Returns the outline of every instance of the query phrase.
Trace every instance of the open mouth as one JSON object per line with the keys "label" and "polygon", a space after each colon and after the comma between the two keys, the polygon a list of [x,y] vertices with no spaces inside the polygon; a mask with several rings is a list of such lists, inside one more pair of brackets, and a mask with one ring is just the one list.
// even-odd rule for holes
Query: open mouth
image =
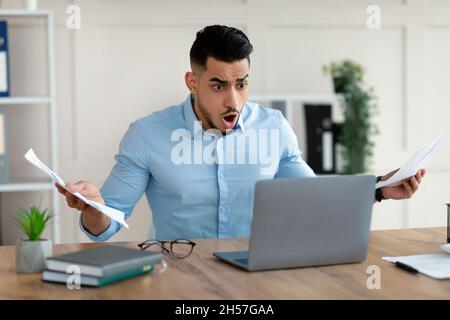
{"label": "open mouth", "polygon": [[223,122],[226,128],[226,129],[230,129],[234,127],[236,123],[238,116],[239,115],[232,113],[234,114],[229,114],[222,117]]}

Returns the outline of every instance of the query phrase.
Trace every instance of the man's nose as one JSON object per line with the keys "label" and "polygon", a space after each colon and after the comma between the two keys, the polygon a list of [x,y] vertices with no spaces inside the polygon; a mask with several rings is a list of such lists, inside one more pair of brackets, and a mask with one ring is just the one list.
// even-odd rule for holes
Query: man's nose
{"label": "man's nose", "polygon": [[234,88],[230,90],[226,100],[225,101],[225,106],[228,108],[233,109],[237,109],[239,105],[240,102],[239,95],[236,89],[234,89]]}

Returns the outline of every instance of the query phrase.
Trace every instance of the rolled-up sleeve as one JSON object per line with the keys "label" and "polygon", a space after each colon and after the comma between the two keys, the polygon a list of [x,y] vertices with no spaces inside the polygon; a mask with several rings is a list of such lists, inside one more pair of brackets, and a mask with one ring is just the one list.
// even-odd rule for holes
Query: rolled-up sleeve
{"label": "rolled-up sleeve", "polygon": [[93,234],[86,229],[82,222],[81,216],[80,214],[79,224],[82,231],[87,235],[89,239],[96,242],[100,242],[108,240],[111,237],[116,233],[117,233],[120,228],[120,225],[115,221],[111,219],[111,222],[108,228],[100,234],[96,235]]}
{"label": "rolled-up sleeve", "polygon": [[[124,212],[126,220],[130,217],[135,206],[143,194],[151,177],[149,159],[149,144],[138,122],[133,122],[120,142],[119,152],[115,157],[116,163],[110,173],[100,191],[104,200],[106,205]],[[80,218],[80,228],[92,241],[105,241],[118,232],[122,226],[117,222],[111,219],[110,226],[100,234],[96,235],[91,234],[84,226]]]}

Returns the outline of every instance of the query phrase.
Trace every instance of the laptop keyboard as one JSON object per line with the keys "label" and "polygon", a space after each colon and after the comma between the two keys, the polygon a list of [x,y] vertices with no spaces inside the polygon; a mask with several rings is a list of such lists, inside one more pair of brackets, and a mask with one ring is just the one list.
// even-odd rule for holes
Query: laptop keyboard
{"label": "laptop keyboard", "polygon": [[235,261],[239,263],[244,265],[248,265],[248,258],[243,258],[241,259],[234,259]]}

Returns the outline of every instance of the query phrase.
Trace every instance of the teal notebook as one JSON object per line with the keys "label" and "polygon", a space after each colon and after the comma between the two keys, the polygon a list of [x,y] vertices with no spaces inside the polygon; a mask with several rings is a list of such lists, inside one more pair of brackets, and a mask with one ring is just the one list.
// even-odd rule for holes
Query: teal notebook
{"label": "teal notebook", "polygon": [[82,276],[91,276],[100,278],[112,276],[139,269],[145,266],[154,265],[160,263],[162,259],[162,253],[149,252],[138,249],[111,245],[106,245],[94,248],[47,258],[47,270],[56,271],[67,273],[69,267],[74,265],[79,267]]}
{"label": "teal notebook", "polygon": [[[138,269],[129,271],[119,274],[107,277],[100,278],[96,277],[80,275],[80,285],[85,286],[102,287],[107,285],[127,279],[133,278],[142,275],[147,274],[153,270],[153,266],[149,265]],[[49,270],[44,270],[42,280],[48,282],[67,283],[68,278],[71,284],[73,279],[69,279],[69,277],[73,277],[73,274]]]}

